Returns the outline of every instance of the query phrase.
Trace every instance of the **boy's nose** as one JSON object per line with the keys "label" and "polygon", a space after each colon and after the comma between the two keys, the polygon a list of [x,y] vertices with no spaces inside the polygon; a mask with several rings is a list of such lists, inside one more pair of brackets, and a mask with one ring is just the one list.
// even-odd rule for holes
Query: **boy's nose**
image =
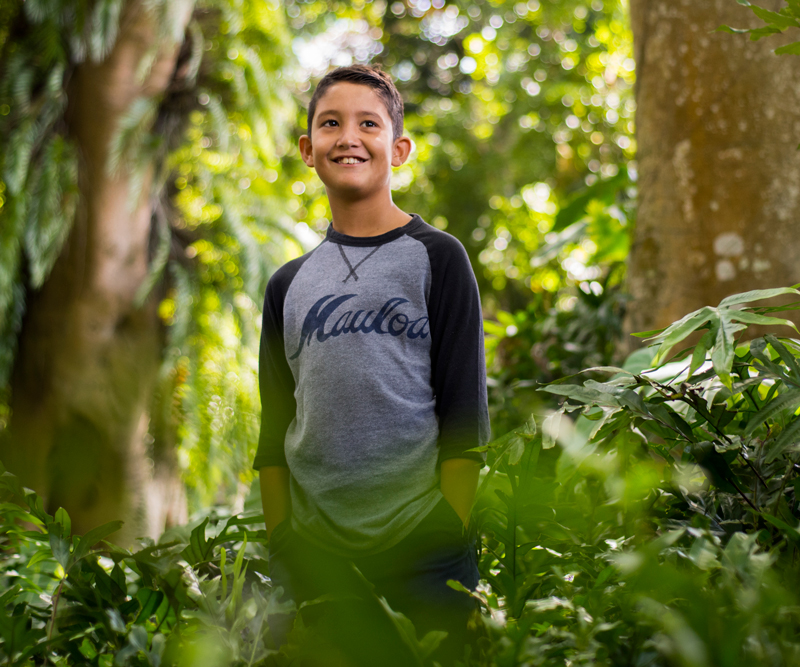
{"label": "boy's nose", "polygon": [[360,140],[358,136],[357,128],[350,127],[346,125],[342,126],[342,130],[338,137],[337,144],[338,147],[351,147],[359,144]]}

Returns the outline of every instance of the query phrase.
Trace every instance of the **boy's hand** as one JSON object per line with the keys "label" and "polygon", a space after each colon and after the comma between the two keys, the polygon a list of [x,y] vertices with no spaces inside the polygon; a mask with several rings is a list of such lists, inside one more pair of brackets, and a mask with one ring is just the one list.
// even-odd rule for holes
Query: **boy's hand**
{"label": "boy's hand", "polygon": [[264,512],[266,529],[268,539],[272,534],[273,529],[291,515],[291,505],[289,487],[289,472],[288,467],[270,466],[261,468],[259,471],[262,502]]}
{"label": "boy's hand", "polygon": [[470,459],[453,458],[441,462],[441,470],[440,487],[443,495],[460,517],[465,526],[468,526],[471,511],[477,489],[481,464]]}

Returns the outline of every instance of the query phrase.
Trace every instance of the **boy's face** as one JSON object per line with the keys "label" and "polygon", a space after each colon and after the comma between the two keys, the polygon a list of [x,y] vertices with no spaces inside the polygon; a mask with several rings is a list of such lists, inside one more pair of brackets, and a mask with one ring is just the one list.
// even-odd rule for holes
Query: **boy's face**
{"label": "boy's face", "polygon": [[384,103],[375,90],[365,85],[342,81],[331,86],[318,101],[309,134],[300,138],[299,145],[304,162],[315,169],[328,190],[328,195],[352,201],[367,199],[390,188],[391,167],[403,165],[409,154],[412,142],[405,136],[394,141],[391,118]]}

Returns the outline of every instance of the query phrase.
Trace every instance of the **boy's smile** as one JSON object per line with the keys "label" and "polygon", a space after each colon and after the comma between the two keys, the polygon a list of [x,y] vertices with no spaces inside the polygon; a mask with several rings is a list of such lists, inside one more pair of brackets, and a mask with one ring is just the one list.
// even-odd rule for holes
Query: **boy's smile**
{"label": "boy's smile", "polygon": [[304,162],[315,169],[326,187],[329,198],[350,201],[360,201],[384,197],[390,193],[391,167],[403,165],[410,151],[410,140],[405,137],[394,139],[391,117],[381,97],[370,86],[346,82],[339,82],[331,86],[319,100],[309,132],[300,139],[300,149]]}

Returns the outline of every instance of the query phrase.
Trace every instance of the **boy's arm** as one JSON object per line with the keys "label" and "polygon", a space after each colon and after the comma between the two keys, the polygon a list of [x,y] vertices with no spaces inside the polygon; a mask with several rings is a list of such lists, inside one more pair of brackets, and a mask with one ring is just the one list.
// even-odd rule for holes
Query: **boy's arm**
{"label": "boy's arm", "polygon": [[264,512],[267,537],[270,537],[275,527],[290,516],[291,510],[291,505],[289,489],[289,472],[287,467],[277,466],[268,466],[260,469],[259,473],[262,502]]}
{"label": "boy's arm", "polygon": [[259,471],[260,482],[267,534],[271,535],[273,528],[290,515],[289,475],[284,448],[285,434],[296,414],[295,387],[294,378],[285,355],[283,332],[283,304],[285,294],[292,276],[287,280],[284,274],[288,272],[281,270],[271,279],[267,287],[264,304],[259,357],[259,385],[262,409],[259,442],[253,467]]}
{"label": "boy's arm", "polygon": [[471,459],[451,458],[441,462],[440,488],[443,495],[459,516],[464,524],[468,527],[470,514],[477,489],[481,464]]}
{"label": "boy's arm", "polygon": [[443,494],[466,524],[475,498],[479,472],[485,460],[485,454],[471,450],[486,444],[489,438],[489,427],[482,313],[477,283],[466,252],[461,244],[451,236],[425,226],[416,231],[416,238],[425,244],[430,258],[431,280],[428,302],[431,338],[431,370],[439,427],[440,486]]}

